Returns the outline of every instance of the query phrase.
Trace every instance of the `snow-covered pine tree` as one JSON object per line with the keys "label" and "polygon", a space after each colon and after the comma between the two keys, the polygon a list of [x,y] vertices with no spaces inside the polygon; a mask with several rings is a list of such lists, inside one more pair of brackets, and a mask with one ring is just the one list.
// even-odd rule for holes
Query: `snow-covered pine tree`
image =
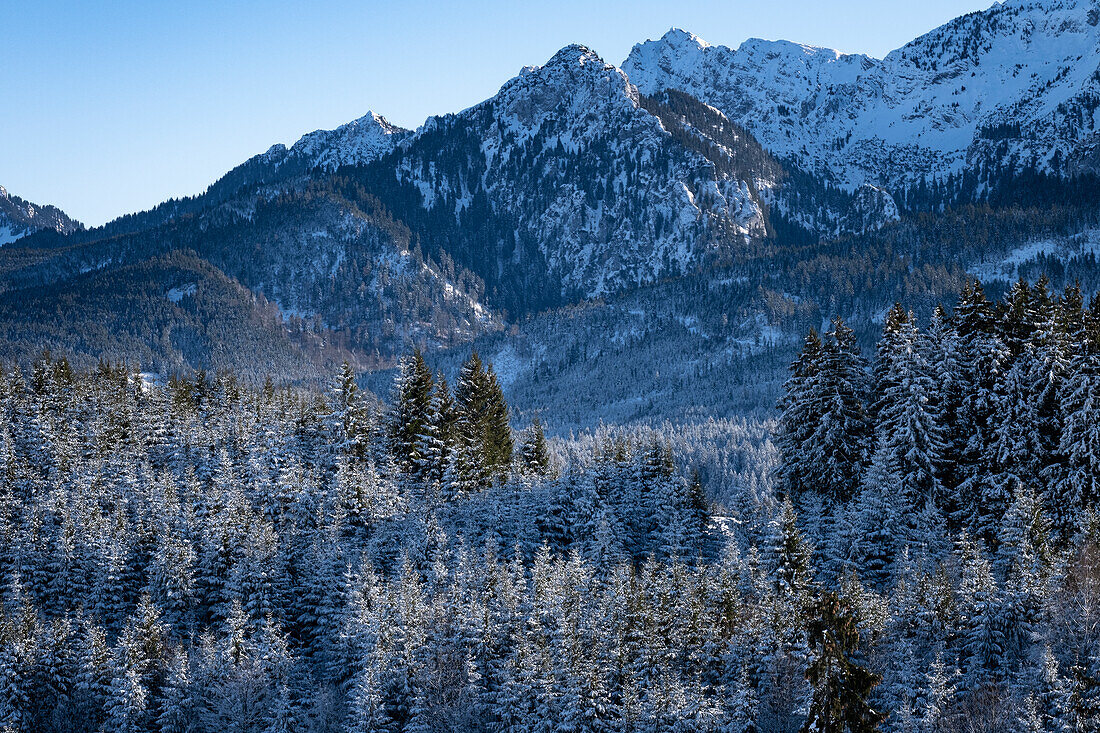
{"label": "snow-covered pine tree", "polygon": [[1048,473],[1048,503],[1051,513],[1056,546],[1060,548],[1067,546],[1074,536],[1078,517],[1097,506],[1100,501],[1100,432],[1095,428],[1100,422],[1100,352],[1085,350],[1074,361],[1071,373],[1063,386],[1062,407],[1064,415],[1056,453],[1057,462]]}
{"label": "snow-covered pine tree", "polygon": [[541,475],[548,474],[551,470],[549,453],[542,425],[540,419],[536,416],[529,427],[523,434],[520,454],[524,469],[532,474]]}
{"label": "snow-covered pine tree", "polygon": [[868,415],[867,402],[870,382],[865,361],[860,352],[854,332],[839,318],[835,318],[824,340],[821,367],[814,385],[814,393],[822,406],[819,421],[809,442],[807,460],[817,475],[816,485],[821,493],[836,501],[845,501],[855,494],[870,451],[871,425]]}
{"label": "snow-covered pine tree", "polygon": [[800,355],[790,366],[791,375],[784,386],[784,394],[778,404],[780,415],[776,441],[782,458],[778,469],[786,491],[795,496],[817,488],[817,468],[812,462],[811,442],[821,418],[823,408],[818,387],[818,381],[824,356],[822,342],[816,331],[811,329],[805,339]]}
{"label": "snow-covered pine tree", "polygon": [[431,419],[431,408],[432,396],[435,385],[431,371],[426,364],[420,351],[416,349],[411,356],[402,359],[394,387],[394,402],[389,422],[391,454],[399,467],[406,472],[415,472],[422,457],[420,453],[424,432]]}
{"label": "snow-covered pine tree", "polygon": [[426,418],[420,432],[413,474],[420,483],[430,488],[433,493],[440,490],[454,445],[455,406],[444,376],[439,375],[430,400]]}
{"label": "snow-covered pine tree", "polygon": [[361,458],[366,454],[369,425],[369,415],[360,393],[355,374],[349,363],[344,361],[332,389],[330,423],[333,434],[333,449],[341,455],[350,455]]}
{"label": "snow-covered pine tree", "polygon": [[[993,445],[997,426],[996,414],[999,407],[997,387],[1009,355],[1002,341],[995,333],[994,307],[987,299],[980,283],[965,288],[956,308],[956,320],[961,349],[961,360],[964,397],[959,422],[961,433],[957,438],[963,447],[959,476],[958,497],[952,523],[973,532],[994,531],[995,521],[991,522],[991,516],[999,516],[998,508],[986,506],[985,499],[989,492],[988,479],[992,472]],[[1007,501],[999,509],[1003,511]]]}
{"label": "snow-covered pine tree", "polygon": [[854,507],[852,542],[849,548],[849,557],[863,582],[877,589],[885,589],[892,578],[894,558],[907,537],[905,526],[910,508],[908,495],[903,492],[903,483],[897,467],[896,453],[887,446],[879,446],[864,477],[863,486]]}
{"label": "snow-covered pine tree", "polygon": [[931,397],[934,390],[934,373],[927,356],[925,344],[909,316],[903,319],[899,317],[880,345],[880,358],[887,363],[879,365],[881,391],[878,395],[876,438],[879,446],[892,454],[899,481],[896,488],[910,505],[901,509],[906,512],[917,511],[927,503],[942,503],[944,493],[939,481],[946,449],[942,417]]}

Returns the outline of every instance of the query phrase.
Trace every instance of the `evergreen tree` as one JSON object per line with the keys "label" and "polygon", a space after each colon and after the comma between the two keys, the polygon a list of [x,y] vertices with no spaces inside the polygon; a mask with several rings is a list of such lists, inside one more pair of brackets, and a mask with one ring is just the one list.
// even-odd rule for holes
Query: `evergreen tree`
{"label": "evergreen tree", "polygon": [[476,458],[476,473],[478,486],[484,488],[496,477],[503,476],[510,467],[514,445],[509,424],[508,408],[497,379],[491,368],[485,368],[478,355],[475,351],[463,365],[455,392],[455,399],[457,416],[456,427],[460,449],[466,448],[472,458]]}
{"label": "evergreen tree", "polygon": [[880,358],[886,364],[879,364],[880,388],[877,412],[876,438],[880,446],[893,454],[899,481],[897,488],[916,511],[929,502],[943,503],[943,492],[939,479],[946,445],[941,417],[931,400],[934,375],[922,342],[909,316],[893,325],[893,330],[880,346]]}
{"label": "evergreen tree", "polygon": [[1065,415],[1056,452],[1057,463],[1047,472],[1049,487],[1048,505],[1052,513],[1056,541],[1059,547],[1065,547],[1074,535],[1076,517],[1096,507],[1100,498],[1100,433],[1096,428],[1100,415],[1100,356],[1085,353],[1075,361],[1072,374],[1066,381],[1063,390],[1062,405]]}
{"label": "evergreen tree", "polygon": [[782,459],[779,466],[779,472],[784,482],[786,490],[795,496],[816,488],[817,468],[813,463],[811,446],[817,426],[820,422],[823,409],[818,382],[824,356],[824,347],[816,331],[811,329],[805,339],[802,350],[797,360],[790,365],[791,376],[784,385],[784,395],[777,404],[781,413],[776,439]]}
{"label": "evergreen tree", "polygon": [[1072,668],[1073,684],[1071,689],[1070,708],[1067,722],[1071,724],[1075,733],[1094,733],[1100,729],[1100,654],[1097,654],[1094,641],[1091,646],[1079,651],[1076,662]]}
{"label": "evergreen tree", "polygon": [[521,456],[525,470],[531,473],[539,475],[546,474],[550,471],[550,458],[541,422],[537,416],[524,435],[521,450]]}
{"label": "evergreen tree", "polygon": [[810,444],[809,463],[815,467],[818,478],[815,484],[821,493],[835,501],[845,501],[855,493],[868,456],[871,425],[867,412],[869,380],[865,362],[860,353],[854,333],[840,318],[833,320],[832,330],[826,334],[821,367],[814,391],[823,407]]}
{"label": "evergreen tree", "polygon": [[799,606],[806,598],[813,580],[812,559],[812,550],[805,541],[797,525],[797,518],[792,504],[788,499],[782,503],[778,516],[772,521],[770,542],[769,546],[772,566],[771,578],[777,593],[782,597],[794,599]]}
{"label": "evergreen tree", "polygon": [[369,420],[366,407],[363,403],[354,372],[346,360],[333,386],[331,423],[334,436],[333,442],[335,450],[344,455],[350,455],[361,458],[366,455]]}
{"label": "evergreen tree", "polygon": [[509,410],[495,373],[490,365],[487,372],[488,390],[484,428],[484,451],[486,464],[490,471],[498,476],[502,476],[508,471],[512,461],[514,446],[509,420]]}
{"label": "evergreen tree", "polygon": [[416,452],[414,476],[425,485],[438,486],[442,484],[448,463],[454,446],[453,433],[455,418],[454,403],[445,379],[440,375],[436,382],[429,405],[426,419],[422,427]]}
{"label": "evergreen tree", "polygon": [[431,408],[434,379],[418,348],[411,356],[403,359],[395,381],[393,410],[390,422],[391,453],[398,466],[407,472],[414,472],[423,458],[420,453],[424,439],[424,434],[431,421]]}
{"label": "evergreen tree", "polygon": [[871,706],[869,699],[881,678],[856,662],[859,650],[859,633],[854,613],[851,607],[834,593],[826,593],[812,610],[808,626],[808,634],[815,651],[815,658],[805,674],[813,688],[813,696],[806,721],[802,728],[805,733],[854,733],[875,731],[886,717]]}

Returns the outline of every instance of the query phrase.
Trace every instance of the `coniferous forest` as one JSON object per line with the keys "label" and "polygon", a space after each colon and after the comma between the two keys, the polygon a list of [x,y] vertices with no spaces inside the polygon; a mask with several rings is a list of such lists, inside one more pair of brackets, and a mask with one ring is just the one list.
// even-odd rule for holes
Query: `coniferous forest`
{"label": "coniferous forest", "polygon": [[888,312],[875,353],[865,354],[840,318],[824,333],[809,332],[785,386],[778,417],[756,432],[743,422],[723,425],[731,440],[744,440],[736,486],[689,445],[696,437],[673,429],[610,429],[548,440],[538,420],[517,430],[494,368],[471,354],[450,385],[417,351],[404,358],[387,401],[373,400],[346,365],[323,391],[248,383],[228,372],[157,381],[115,364],[80,373],[49,354],[0,378],[0,729],[7,731],[895,731],[1091,731],[1100,728],[1100,312],[1074,286],[1056,294],[1043,281],[1018,283],[997,303],[969,282],[958,302],[921,323],[900,304]]}

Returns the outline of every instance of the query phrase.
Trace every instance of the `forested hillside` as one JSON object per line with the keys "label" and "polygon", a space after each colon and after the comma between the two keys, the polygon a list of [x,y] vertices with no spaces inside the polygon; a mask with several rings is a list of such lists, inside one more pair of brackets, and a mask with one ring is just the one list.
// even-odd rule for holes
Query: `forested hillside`
{"label": "forested hillside", "polygon": [[762,433],[742,465],[718,472],[693,434],[608,430],[567,441],[547,440],[538,421],[516,433],[496,371],[470,355],[450,388],[418,352],[405,358],[385,403],[366,399],[346,366],[324,393],[247,384],[226,373],[153,383],[108,364],[83,374],[48,356],[0,381],[3,616],[0,626],[0,724],[11,730],[114,731],[817,730],[843,717],[855,731],[1090,730],[1100,723],[1100,673],[1097,485],[1100,474],[1100,319],[1073,287],[1058,295],[1021,281],[997,304],[972,282],[955,308],[920,325],[901,305],[891,311],[872,360],[840,319],[822,337],[811,331],[786,385],[774,448]]}

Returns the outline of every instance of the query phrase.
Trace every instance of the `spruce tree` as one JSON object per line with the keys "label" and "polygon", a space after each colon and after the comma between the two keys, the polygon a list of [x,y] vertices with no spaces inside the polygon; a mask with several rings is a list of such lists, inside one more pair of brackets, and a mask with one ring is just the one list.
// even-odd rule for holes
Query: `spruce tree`
{"label": "spruce tree", "polygon": [[479,486],[485,487],[495,478],[504,476],[510,468],[514,446],[510,428],[508,407],[496,376],[490,366],[487,370],[475,351],[463,365],[455,391],[457,442],[469,452],[471,458],[476,458],[476,473]]}
{"label": "spruce tree", "polygon": [[364,457],[367,449],[367,436],[369,429],[367,410],[363,402],[354,372],[346,360],[342,365],[340,374],[336,378],[332,392],[331,424],[334,435],[333,446],[341,455],[350,455],[360,458]]}
{"label": "spruce tree", "polygon": [[826,336],[820,373],[813,392],[822,405],[821,416],[810,441],[808,458],[818,477],[814,482],[822,494],[836,501],[846,501],[856,492],[870,449],[871,424],[867,407],[869,383],[866,364],[861,354],[853,331],[841,319],[836,318]]}
{"label": "spruce tree", "polygon": [[454,403],[445,379],[440,375],[437,379],[429,405],[426,418],[421,430],[416,451],[414,474],[419,481],[426,485],[437,487],[442,484],[445,472],[454,447],[454,434],[455,412]]}
{"label": "spruce tree", "polygon": [[859,652],[859,632],[854,611],[848,603],[840,599],[835,593],[828,592],[812,608],[807,630],[811,645],[815,652],[815,658],[807,670],[806,676],[813,688],[813,696],[806,721],[802,727],[803,733],[870,733],[879,729],[885,715],[874,709],[869,699],[882,678],[856,662]]}
{"label": "spruce tree", "polygon": [[816,331],[811,330],[805,339],[800,355],[790,366],[791,375],[784,386],[784,394],[778,404],[780,415],[776,441],[781,457],[778,471],[784,483],[785,490],[795,497],[816,487],[817,468],[812,461],[811,443],[817,426],[820,422],[823,408],[818,382],[823,360],[823,345]]}
{"label": "spruce tree", "polygon": [[943,491],[939,481],[946,446],[943,427],[937,405],[931,401],[935,376],[927,357],[925,346],[912,322],[911,316],[898,321],[880,346],[880,359],[886,363],[879,364],[881,390],[878,395],[876,438],[881,448],[892,453],[900,481],[897,488],[912,504],[911,509],[918,510],[929,502],[941,503]]}
{"label": "spruce tree", "polygon": [[411,356],[402,360],[394,389],[394,404],[390,424],[391,453],[398,466],[407,472],[415,471],[420,462],[424,432],[431,421],[431,405],[434,382],[431,372],[417,348]]}
{"label": "spruce tree", "polygon": [[506,474],[512,462],[514,443],[510,426],[509,409],[495,373],[490,365],[487,371],[488,388],[484,427],[484,451],[486,465],[493,474],[501,476]]}
{"label": "spruce tree", "polygon": [[1084,353],[1075,361],[1073,372],[1064,385],[1062,403],[1065,416],[1062,425],[1056,455],[1058,461],[1047,474],[1049,488],[1048,505],[1051,510],[1057,546],[1064,547],[1070,542],[1076,530],[1076,518],[1096,507],[1100,498],[1100,430],[1096,429],[1100,421],[1100,355]]}
{"label": "spruce tree", "polygon": [[550,458],[541,421],[536,417],[529,428],[524,432],[521,450],[521,456],[525,470],[536,475],[546,474],[550,468]]}

